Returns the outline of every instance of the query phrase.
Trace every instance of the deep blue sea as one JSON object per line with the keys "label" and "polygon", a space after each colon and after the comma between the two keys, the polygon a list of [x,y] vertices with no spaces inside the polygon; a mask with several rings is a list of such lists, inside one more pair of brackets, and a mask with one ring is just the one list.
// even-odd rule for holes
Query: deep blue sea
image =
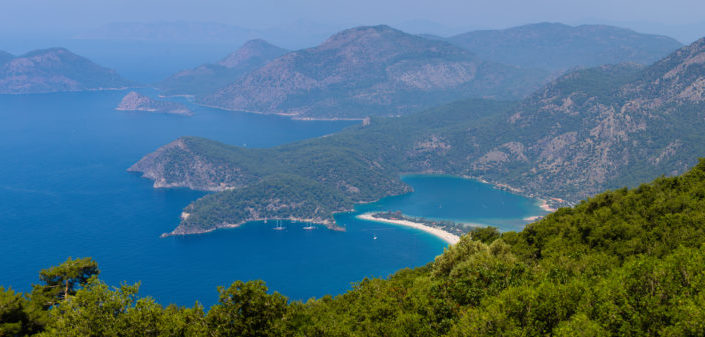
{"label": "deep blue sea", "polygon": [[[152,189],[152,182],[125,170],[144,155],[180,136],[201,136],[240,146],[265,147],[332,133],[356,122],[328,122],[294,121],[281,117],[232,112],[194,106],[195,116],[189,117],[113,110],[125,92],[91,92],[32,95],[0,96],[0,284],[21,291],[29,291],[40,269],[60,263],[68,257],[91,256],[99,262],[102,279],[111,284],[142,282],[141,295],[154,297],[162,303],[192,304],[197,300],[208,306],[217,301],[216,287],[237,280],[264,279],[271,289],[297,300],[342,293],[364,277],[386,276],[401,268],[425,265],[447,246],[443,241],[417,230],[354,219],[355,213],[338,215],[338,221],[348,229],[344,232],[329,231],[322,227],[306,232],[301,223],[286,223],[285,231],[274,231],[271,224],[256,223],[196,236],[159,238],[160,234],[172,230],[178,223],[182,208],[205,193],[181,189]],[[526,216],[542,214],[535,201],[500,191],[475,181],[445,176],[407,176],[403,179],[415,188],[415,192],[359,206],[359,212],[374,210],[400,210],[409,215],[483,223],[499,224],[503,230],[520,229]]]}

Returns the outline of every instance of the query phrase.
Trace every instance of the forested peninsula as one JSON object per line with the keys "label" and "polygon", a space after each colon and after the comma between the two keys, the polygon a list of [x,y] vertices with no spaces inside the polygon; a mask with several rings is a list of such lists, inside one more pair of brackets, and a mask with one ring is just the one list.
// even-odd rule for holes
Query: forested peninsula
{"label": "forested peninsula", "polygon": [[705,159],[681,176],[661,178],[633,189],[623,188],[599,194],[572,207],[563,208],[519,232],[499,232],[487,228],[469,233],[426,266],[398,271],[387,279],[363,279],[345,294],[304,301],[291,301],[277,292],[270,293],[262,281],[237,282],[218,290],[219,302],[208,310],[197,303],[192,307],[164,306],[147,297],[138,296],[139,284],[111,287],[99,279],[97,264],[90,258],[70,259],[61,265],[41,271],[39,281],[27,295],[0,287],[0,334],[11,336],[30,335],[59,336],[469,336],[705,336],[705,190]]}

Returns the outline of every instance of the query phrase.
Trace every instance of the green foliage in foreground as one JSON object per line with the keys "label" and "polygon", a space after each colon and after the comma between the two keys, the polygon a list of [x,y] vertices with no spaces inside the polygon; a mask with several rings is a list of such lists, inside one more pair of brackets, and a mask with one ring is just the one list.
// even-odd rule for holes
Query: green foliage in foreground
{"label": "green foliage in foreground", "polygon": [[[219,302],[207,311],[198,304],[191,308],[159,305],[149,298],[137,298],[137,285],[111,288],[89,273],[76,273],[74,269],[91,264],[89,259],[79,265],[70,260],[52,270],[75,282],[67,297],[57,292],[55,303],[47,308],[34,302],[37,289],[51,286],[46,279],[26,296],[0,288],[0,336],[16,336],[40,332],[44,336],[547,336],[705,336],[705,159],[693,169],[680,177],[661,178],[632,190],[624,189],[603,193],[572,208],[564,208],[519,232],[495,233],[491,230],[478,231],[476,240],[467,235],[427,266],[399,271],[388,279],[365,279],[345,294],[304,302],[290,302],[278,293],[269,293],[262,282],[235,282],[228,288],[219,288]],[[74,275],[87,275],[88,280]]]}

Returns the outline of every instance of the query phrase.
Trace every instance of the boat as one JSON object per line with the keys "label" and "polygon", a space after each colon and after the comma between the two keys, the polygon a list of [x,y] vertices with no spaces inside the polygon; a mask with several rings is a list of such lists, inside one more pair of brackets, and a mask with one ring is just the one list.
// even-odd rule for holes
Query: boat
{"label": "boat", "polygon": [[281,221],[279,220],[277,220],[277,226],[272,229],[280,231],[285,229],[287,228],[281,225]]}
{"label": "boat", "polygon": [[309,225],[302,228],[305,230],[311,230],[315,229],[315,226],[313,224],[309,224]]}

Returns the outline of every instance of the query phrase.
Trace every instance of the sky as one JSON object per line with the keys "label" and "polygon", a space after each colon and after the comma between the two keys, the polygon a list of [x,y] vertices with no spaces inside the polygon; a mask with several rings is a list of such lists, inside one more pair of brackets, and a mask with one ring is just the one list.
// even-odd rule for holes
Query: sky
{"label": "sky", "polygon": [[[3,33],[36,35],[73,34],[92,29],[110,22],[146,22],[179,21],[214,22],[253,28],[264,28],[300,21],[305,21],[344,26],[384,23],[392,25],[413,22],[432,22],[444,27],[446,31],[483,28],[502,28],[529,23],[549,21],[571,24],[594,23],[605,23],[631,27],[643,31],[662,32],[683,40],[685,36],[705,36],[705,32],[691,32],[705,26],[705,1],[699,0],[454,0],[356,0],[352,1],[326,0],[190,0],[1,0],[0,5],[0,28]],[[431,27],[426,23],[420,27]]]}

